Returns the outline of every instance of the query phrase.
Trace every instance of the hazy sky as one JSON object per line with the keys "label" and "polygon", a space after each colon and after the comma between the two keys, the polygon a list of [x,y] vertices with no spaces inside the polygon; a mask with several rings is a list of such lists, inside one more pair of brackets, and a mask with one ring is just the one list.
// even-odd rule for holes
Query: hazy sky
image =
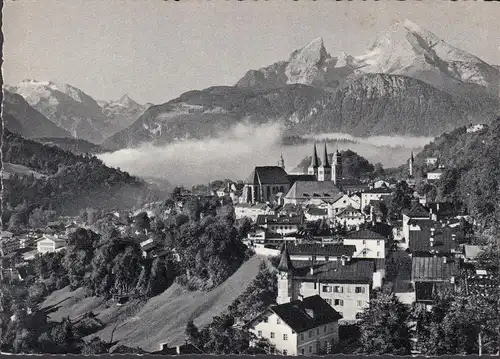
{"label": "hazy sky", "polygon": [[386,30],[393,22],[407,18],[434,33],[453,45],[473,53],[489,63],[500,64],[498,18],[500,14],[500,4],[495,2],[435,0],[377,1],[292,0],[244,1],[228,0],[181,0],[177,2],[157,0],[98,0],[94,1],[72,0],[4,0],[4,20],[3,29],[5,38],[3,74],[6,83],[15,84],[26,78],[69,83],[80,88],[96,99],[117,99],[125,93],[141,102],[163,103],[188,90],[205,88],[214,85],[232,85],[249,70],[287,59],[292,51],[321,36],[329,53],[336,55],[342,50],[355,55],[363,53],[380,31]]}

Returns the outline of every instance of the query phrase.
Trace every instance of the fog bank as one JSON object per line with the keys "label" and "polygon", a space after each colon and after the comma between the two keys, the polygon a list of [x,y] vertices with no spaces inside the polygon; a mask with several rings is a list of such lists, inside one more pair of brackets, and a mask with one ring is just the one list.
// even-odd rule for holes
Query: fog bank
{"label": "fog bank", "polygon": [[[312,154],[312,143],[285,146],[281,144],[282,128],[277,124],[259,126],[238,124],[229,131],[218,138],[202,140],[186,140],[159,147],[147,144],[131,149],[126,149],[98,155],[108,166],[117,167],[137,176],[159,178],[167,180],[173,184],[181,184],[188,187],[197,184],[207,183],[212,180],[229,178],[235,180],[245,180],[255,166],[276,165],[282,152],[287,172],[292,170],[303,158]],[[417,152],[433,139],[425,138],[380,136],[365,138],[358,138],[345,134],[325,134],[314,136],[316,140],[330,139],[328,143],[329,153],[336,149],[337,138],[355,141],[347,143],[339,141],[339,150],[351,149],[374,163],[380,162],[386,167],[401,165],[409,158],[411,151]],[[318,148],[320,155],[322,155],[322,149]]]}

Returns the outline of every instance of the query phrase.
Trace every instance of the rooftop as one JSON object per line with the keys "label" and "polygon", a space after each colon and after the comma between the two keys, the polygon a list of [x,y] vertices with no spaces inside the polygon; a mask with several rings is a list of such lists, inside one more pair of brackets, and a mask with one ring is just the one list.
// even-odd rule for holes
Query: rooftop
{"label": "rooftop", "polygon": [[459,272],[459,264],[457,260],[447,259],[446,261],[441,257],[412,257],[412,281],[449,281],[452,276],[457,276]]}
{"label": "rooftop", "polygon": [[315,296],[307,297],[302,300],[297,300],[282,304],[270,307],[270,310],[280,317],[282,320],[296,332],[299,333],[324,325],[337,321],[343,317],[323,299],[318,295]]}
{"label": "rooftop", "polygon": [[357,248],[353,245],[330,244],[312,243],[302,243],[298,244],[294,244],[288,245],[288,252],[292,255],[299,255],[301,254],[314,255],[343,256],[347,256],[351,257],[354,253]]}
{"label": "rooftop", "polygon": [[285,198],[292,199],[309,199],[313,198],[324,199],[332,199],[336,200],[342,196],[341,190],[331,181],[296,181],[286,195]]}
{"label": "rooftop", "polygon": [[276,166],[259,166],[254,168],[252,172],[245,182],[245,183],[250,184],[289,184],[289,180],[287,174],[283,168]]}
{"label": "rooftop", "polygon": [[318,262],[313,265],[313,274],[311,274],[311,262],[298,260],[299,261],[292,261],[294,268],[294,277],[299,279],[308,280],[319,280],[328,282],[349,283],[359,283],[368,284],[372,282],[373,278],[373,273],[375,269],[375,265],[374,261],[364,260],[357,261],[353,260],[349,261],[342,265],[342,261],[338,261]]}
{"label": "rooftop", "polygon": [[403,212],[404,214],[411,218],[429,218],[430,216],[430,212],[423,205],[418,202],[415,202],[409,210],[405,209]]}
{"label": "rooftop", "polygon": [[289,216],[267,215],[258,215],[257,217],[256,224],[260,226],[267,224],[281,225],[282,224],[289,225],[293,224],[297,224],[298,225],[303,223],[303,219],[302,216]]}
{"label": "rooftop", "polygon": [[[409,250],[413,253],[423,252],[430,253],[431,251],[442,254],[450,253],[454,249],[458,249],[460,240],[463,236],[457,229],[448,227],[441,227],[437,228],[433,227],[425,227],[417,231],[410,231],[409,240]],[[430,238],[432,237],[432,244]]]}
{"label": "rooftop", "polygon": [[346,237],[346,239],[363,239],[382,240],[387,239],[380,234],[370,229],[364,229],[353,232],[349,233]]}

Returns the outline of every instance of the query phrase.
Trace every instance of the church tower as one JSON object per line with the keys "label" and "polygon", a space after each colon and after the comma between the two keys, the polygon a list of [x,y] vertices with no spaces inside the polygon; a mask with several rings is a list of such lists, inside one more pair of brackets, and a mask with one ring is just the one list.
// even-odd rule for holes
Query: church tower
{"label": "church tower", "polygon": [[414,176],[413,173],[414,160],[413,151],[411,152],[411,156],[409,160],[409,177],[413,177]]}
{"label": "church tower", "polygon": [[318,162],[319,162],[317,153],[316,144],[315,142],[314,147],[313,154],[310,165],[309,164],[308,170],[308,174],[311,175],[318,177],[318,169],[319,165]]}
{"label": "church tower", "polygon": [[324,154],[322,164],[318,169],[318,181],[327,181],[331,179],[332,168],[328,159],[327,146],[325,141],[324,152]]}
{"label": "church tower", "polygon": [[279,304],[287,303],[294,300],[293,267],[288,251],[286,243],[285,243],[281,254],[281,258],[278,267],[278,279],[277,283],[278,287],[278,294],[276,299],[276,303]]}
{"label": "church tower", "polygon": [[278,167],[280,167],[284,170],[285,169],[285,165],[283,157],[283,155],[281,155],[280,160],[278,162]]}
{"label": "church tower", "polygon": [[332,174],[332,179],[335,184],[339,184],[338,183],[342,178],[342,160],[340,151],[339,151],[337,147],[337,150],[333,157]]}

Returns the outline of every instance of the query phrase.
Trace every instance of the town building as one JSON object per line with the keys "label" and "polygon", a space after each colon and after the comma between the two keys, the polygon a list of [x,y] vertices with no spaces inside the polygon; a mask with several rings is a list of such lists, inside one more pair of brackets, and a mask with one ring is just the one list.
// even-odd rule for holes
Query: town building
{"label": "town building", "polygon": [[457,281],[460,269],[458,260],[445,257],[439,257],[428,256],[424,257],[412,257],[412,280],[415,290],[415,298],[417,303],[424,306],[429,310],[432,306],[436,296],[445,292],[454,291],[457,289]]}
{"label": "town building", "polygon": [[356,251],[353,256],[353,258],[368,259],[384,259],[390,247],[388,242],[388,238],[383,236],[376,232],[370,229],[363,229],[349,233],[343,240],[343,245],[352,245],[356,247]]}
{"label": "town building", "polygon": [[277,303],[281,304],[296,300],[301,296],[305,297],[319,295],[331,306],[342,315],[341,323],[353,323],[357,321],[357,316],[368,304],[374,279],[377,275],[374,262],[365,260],[350,260],[342,258],[337,261],[310,261],[300,260],[292,261],[286,245],[282,251],[278,271],[278,292]]}
{"label": "town building", "polygon": [[256,222],[258,215],[271,215],[276,214],[274,210],[271,206],[266,203],[253,203],[255,204],[247,203],[240,203],[235,205],[234,206],[234,210],[236,219],[240,219],[246,217],[250,218],[254,222]]}
{"label": "town building", "polygon": [[276,166],[260,166],[255,168],[245,182],[243,189],[243,202],[248,203],[267,202],[272,203],[276,202],[279,193],[283,194],[288,192],[290,186],[290,182],[287,174],[283,168]]}
{"label": "town building", "polygon": [[349,205],[340,212],[335,215],[335,223],[343,225],[347,227],[348,229],[357,228],[366,222],[366,215],[359,210]]}
{"label": "town building", "polygon": [[331,200],[335,201],[343,195],[340,189],[331,181],[296,181],[285,196],[284,201],[285,204],[289,203],[294,204],[305,205],[306,202],[310,204],[319,204],[326,200]]}
{"label": "town building", "polygon": [[392,191],[390,188],[384,187],[379,187],[381,188],[377,188],[369,189],[363,192],[361,192],[361,201],[360,206],[362,211],[367,205],[369,205],[371,201],[380,201],[389,199],[392,195]]}
{"label": "town building", "polygon": [[345,208],[352,207],[356,209],[361,209],[361,205],[360,203],[361,197],[353,194],[353,195],[344,194],[336,200],[330,200],[324,203],[328,203],[328,207],[330,211],[329,217],[332,218],[337,214],[344,210]]}
{"label": "town building", "polygon": [[410,220],[419,221],[428,221],[430,218],[430,213],[428,209],[418,202],[414,202],[409,210],[404,210],[402,214],[403,222],[403,234],[405,241],[408,241],[410,234]]}
{"label": "town building", "polygon": [[269,230],[275,233],[282,235],[286,235],[298,232],[299,229],[304,222],[304,216],[289,216],[267,215],[259,215],[257,218],[256,225]]}
{"label": "town building", "polygon": [[427,157],[425,161],[426,165],[429,166],[433,166],[437,164],[438,162],[438,158],[436,157]]}
{"label": "town building", "polygon": [[463,234],[456,228],[452,228],[445,226],[434,226],[429,228],[425,227],[420,230],[410,231],[409,246],[409,251],[414,256],[425,256],[432,255],[452,257],[459,257],[463,251],[460,243],[463,238]]}
{"label": "town building", "polygon": [[247,323],[245,327],[259,339],[267,339],[271,346],[271,353],[294,356],[299,355],[310,355],[331,353],[333,348],[339,343],[339,325],[338,321],[342,318],[340,314],[323,300],[319,295],[315,295],[272,306]]}
{"label": "town building", "polygon": [[53,252],[57,252],[66,248],[66,238],[55,235],[45,235],[37,241],[37,251],[41,254]]}
{"label": "town building", "polygon": [[355,253],[356,247],[351,245],[335,244],[311,243],[299,243],[295,244],[287,244],[287,248],[291,261],[298,261],[320,262],[325,261],[339,261],[342,259],[351,259],[354,253]]}
{"label": "town building", "polygon": [[443,167],[442,169],[441,167],[434,170],[427,172],[427,180],[431,181],[438,180],[440,179],[443,173]]}

